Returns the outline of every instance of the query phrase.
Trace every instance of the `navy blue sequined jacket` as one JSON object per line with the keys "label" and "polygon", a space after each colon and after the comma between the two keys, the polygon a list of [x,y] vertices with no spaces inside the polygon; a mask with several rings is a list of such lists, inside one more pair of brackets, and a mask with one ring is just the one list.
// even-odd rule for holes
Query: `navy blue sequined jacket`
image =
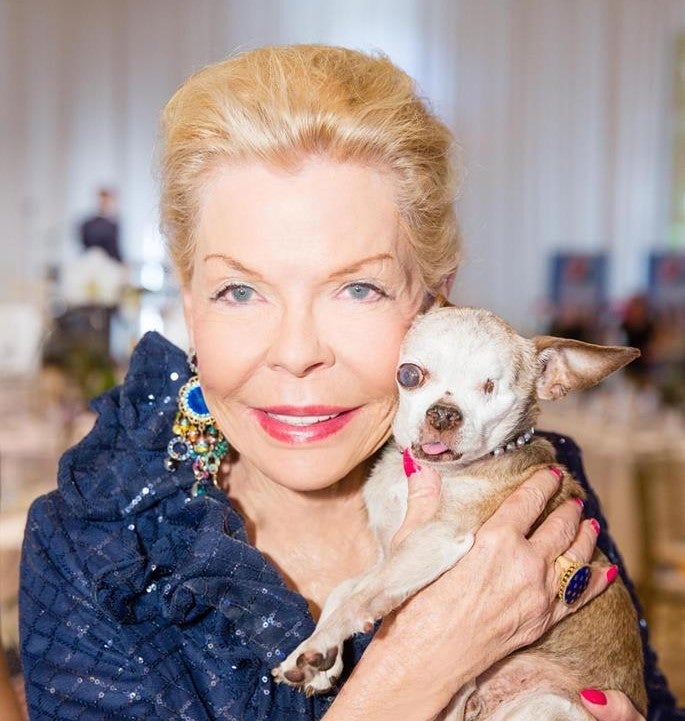
{"label": "navy blue sequined jacket", "polygon": [[[22,660],[31,720],[162,719],[209,720],[319,719],[334,697],[305,695],[273,682],[269,670],[313,630],[314,624],[303,596],[287,588],[278,572],[248,541],[243,521],[219,489],[194,499],[189,492],[194,480],[189,466],[166,472],[163,463],[175,413],[177,392],[188,376],[184,353],[157,334],[148,334],[136,348],[125,384],[95,401],[99,416],[93,431],[61,459],[57,491],[37,499],[30,511],[23,551],[20,598]],[[643,625],[651,721],[685,719],[685,714],[674,709],[674,700],[658,668]],[[584,482],[578,450],[570,441],[554,435],[560,461]],[[368,633],[349,640],[345,652],[348,672],[372,637]],[[603,532],[598,543],[613,561],[623,566],[610,538]],[[586,510],[606,527],[592,492]]]}

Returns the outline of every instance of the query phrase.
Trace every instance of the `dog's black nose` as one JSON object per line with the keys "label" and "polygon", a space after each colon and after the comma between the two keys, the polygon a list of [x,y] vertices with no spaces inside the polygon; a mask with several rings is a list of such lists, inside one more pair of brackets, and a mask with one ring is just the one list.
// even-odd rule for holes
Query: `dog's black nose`
{"label": "dog's black nose", "polygon": [[462,422],[462,415],[460,411],[456,406],[435,404],[426,411],[426,417],[430,425],[435,429],[439,431],[454,429]]}

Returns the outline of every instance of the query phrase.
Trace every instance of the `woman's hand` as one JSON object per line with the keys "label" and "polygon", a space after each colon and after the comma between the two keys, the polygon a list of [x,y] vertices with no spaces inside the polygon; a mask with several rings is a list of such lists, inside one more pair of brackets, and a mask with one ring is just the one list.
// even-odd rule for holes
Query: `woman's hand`
{"label": "woman's hand", "polygon": [[[516,636],[525,635],[511,650],[532,643],[554,624],[603,591],[615,575],[615,569],[595,568],[583,600],[572,608],[554,600],[558,589],[559,575],[553,561],[562,554],[576,561],[590,562],[596,543],[598,525],[592,520],[581,521],[582,503],[569,500],[557,509],[526,539],[530,529],[559,487],[561,472],[554,468],[537,472],[511,495],[477,533],[474,548],[459,563],[473,565],[472,583],[478,580],[485,582],[480,599],[485,602],[492,599],[507,609],[505,585],[512,581],[512,576],[527,577],[528,582],[513,602],[521,608],[521,615],[511,619],[518,625],[511,629],[512,641]],[[432,518],[439,504],[441,483],[438,473],[430,468],[413,470],[410,458],[408,484],[408,509],[403,524],[392,541],[395,546],[414,529]],[[525,604],[536,606],[536,600],[540,615],[535,614],[526,622]],[[552,593],[546,597],[541,593],[544,584]]]}
{"label": "woman's hand", "polygon": [[[556,598],[560,578],[553,561],[562,553],[579,562],[589,562],[598,536],[591,521],[581,521],[581,506],[570,499],[552,512],[533,533],[529,532],[560,485],[559,471],[539,471],[518,488],[479,530],[472,548],[454,567],[418,593],[385,620],[329,713],[345,708],[345,718],[383,718],[430,719],[445,707],[456,691],[509,653],[538,639],[548,628],[603,591],[611,580],[606,568],[594,568],[588,588],[573,609],[564,605]],[[439,502],[440,482],[438,474],[426,468],[409,476],[409,502],[406,519],[395,539],[396,543],[433,515]]]}
{"label": "woman's hand", "polygon": [[586,689],[581,692],[581,698],[584,705],[593,716],[600,721],[645,721],[644,717],[635,708],[626,695],[621,692],[613,690],[603,691],[596,689]]}

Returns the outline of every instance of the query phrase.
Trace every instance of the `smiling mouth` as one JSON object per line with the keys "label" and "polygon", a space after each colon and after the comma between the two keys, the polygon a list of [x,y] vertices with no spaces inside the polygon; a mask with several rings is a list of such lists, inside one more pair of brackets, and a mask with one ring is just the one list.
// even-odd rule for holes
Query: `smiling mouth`
{"label": "smiling mouth", "polygon": [[324,440],[329,437],[343,430],[362,407],[351,408],[324,406],[308,406],[304,407],[282,406],[266,408],[253,408],[252,411],[263,430],[274,440],[290,445],[300,445]]}
{"label": "smiling mouth", "polygon": [[300,416],[272,413],[264,411],[268,417],[285,424],[298,427],[303,427],[310,426],[328,421],[335,418],[339,417],[343,412],[325,415],[314,415]]}

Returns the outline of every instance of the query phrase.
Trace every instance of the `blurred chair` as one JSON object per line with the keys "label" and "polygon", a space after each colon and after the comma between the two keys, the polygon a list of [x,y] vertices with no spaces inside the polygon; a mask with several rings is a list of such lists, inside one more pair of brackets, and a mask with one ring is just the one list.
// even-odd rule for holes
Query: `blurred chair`
{"label": "blurred chair", "polygon": [[675,449],[671,453],[645,454],[637,463],[637,486],[643,547],[643,573],[640,594],[648,621],[653,624],[657,621],[657,613],[668,614],[671,634],[685,640],[685,450]]}

